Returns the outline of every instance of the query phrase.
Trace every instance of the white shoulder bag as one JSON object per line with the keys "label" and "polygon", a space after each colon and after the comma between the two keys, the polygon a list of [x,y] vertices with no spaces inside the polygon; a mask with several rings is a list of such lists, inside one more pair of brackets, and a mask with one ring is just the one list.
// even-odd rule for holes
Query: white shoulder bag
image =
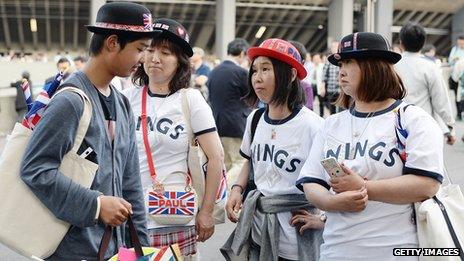
{"label": "white shoulder bag", "polygon": [[[207,166],[208,159],[194,136],[191,125],[191,118],[189,106],[187,98],[187,89],[181,89],[182,103],[182,108],[184,116],[186,120],[187,127],[187,131],[189,135],[188,167],[192,178],[192,183],[197,193],[199,205],[201,207],[205,191],[206,182]],[[224,165],[221,174],[221,179],[219,188],[217,193],[213,215],[216,224],[220,224],[225,222],[225,206],[227,199],[227,180],[225,174],[225,168]]]}
{"label": "white shoulder bag", "polygon": [[[17,123],[8,139],[0,159],[0,206],[0,223],[2,227],[0,231],[0,242],[28,257],[32,256],[45,258],[53,254],[71,225],[56,218],[50,211],[33,193],[20,177],[20,165],[32,131],[21,124]],[[77,153],[87,131],[92,115],[92,106],[90,100],[82,90],[72,87],[66,87],[57,92],[55,96],[60,92],[71,91],[80,95],[84,103],[84,110],[78,128],[73,147],[64,157],[58,170],[77,183],[86,188],[90,188],[99,165],[80,157]]]}

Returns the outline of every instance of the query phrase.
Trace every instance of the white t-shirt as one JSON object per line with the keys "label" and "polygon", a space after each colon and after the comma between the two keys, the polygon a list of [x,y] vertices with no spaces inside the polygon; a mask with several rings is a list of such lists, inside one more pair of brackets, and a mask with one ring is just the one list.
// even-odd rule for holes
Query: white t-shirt
{"label": "white t-shirt", "polygon": [[[157,180],[166,185],[185,185],[186,178],[185,173],[187,173],[188,136],[186,124],[182,109],[182,99],[181,92],[178,91],[168,96],[152,94],[150,91],[147,96],[148,137],[157,176]],[[141,118],[142,92],[143,88],[137,87],[123,90],[123,94],[129,99],[134,115],[134,120],[136,124],[136,133],[140,166],[140,171],[145,196],[148,189],[152,186],[152,182],[147,161],[147,157],[143,141]],[[194,89],[189,89],[186,93],[190,111],[191,117],[190,121],[193,132],[196,136],[216,130],[215,122],[210,108],[199,91]],[[148,228],[154,228],[161,227],[148,216]],[[186,225],[194,225],[192,222]]]}
{"label": "white t-shirt", "polygon": [[[303,194],[294,186],[301,168],[309,155],[310,150],[315,136],[319,129],[323,124],[323,119],[304,106],[303,108],[294,110],[290,116],[285,119],[279,120],[271,120],[266,110],[258,123],[253,141],[250,148],[251,132],[251,123],[254,113],[253,111],[248,117],[240,151],[241,155],[247,159],[251,158],[254,170],[254,178],[258,189],[264,196],[268,196],[288,194]],[[292,216],[290,212],[277,213],[280,225],[279,256],[289,259],[298,260],[298,253],[296,231],[289,223]],[[256,212],[254,218],[252,233],[253,240],[260,245],[260,229],[262,222],[263,216]]]}
{"label": "white t-shirt", "polygon": [[[443,176],[443,138],[439,126],[425,111],[416,106],[408,106],[403,113],[401,109],[401,123],[403,128],[407,130],[406,147],[407,158],[405,163],[401,160],[395,129],[398,117],[394,110],[406,105],[401,101],[396,101],[391,107],[368,116],[366,113],[345,110],[326,119],[324,127],[317,135],[309,157],[301,171],[297,186],[303,183],[317,183],[329,189],[328,181],[329,176],[319,162],[326,157],[333,156],[360,175],[371,180],[389,179],[406,174],[412,174],[430,177],[441,181]],[[366,209],[360,212],[353,213],[345,212],[327,212],[327,219],[323,235],[325,241],[321,247],[321,260],[396,260],[393,254],[393,248],[400,247],[417,247],[418,242],[416,228],[412,221],[412,204],[391,204],[375,201],[368,201]],[[349,152],[355,146],[354,154]],[[357,133],[357,137],[352,136]]]}

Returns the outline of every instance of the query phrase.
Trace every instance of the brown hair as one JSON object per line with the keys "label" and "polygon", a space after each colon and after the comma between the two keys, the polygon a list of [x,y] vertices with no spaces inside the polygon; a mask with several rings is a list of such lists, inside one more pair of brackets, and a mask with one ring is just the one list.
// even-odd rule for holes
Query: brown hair
{"label": "brown hair", "polygon": [[[172,42],[168,39],[164,38],[156,38],[151,42],[151,47],[166,47],[176,56],[178,60],[178,66],[176,71],[173,77],[169,83],[169,87],[170,93],[174,93],[183,88],[188,88],[190,84],[191,74],[191,68],[189,60],[187,55],[180,46]],[[149,81],[149,78],[144,69],[143,66],[139,66],[133,76],[132,82],[137,85],[142,86],[148,85]]]}
{"label": "brown hair", "polygon": [[[404,98],[406,94],[406,90],[400,77],[396,72],[392,64],[384,60],[371,58],[367,58],[363,59],[355,59],[361,71],[361,77],[359,86],[356,95],[359,100],[365,102],[376,102],[383,101],[390,98],[398,100]],[[349,108],[353,103],[353,99],[342,91],[341,91],[340,95],[335,104],[344,108]]]}

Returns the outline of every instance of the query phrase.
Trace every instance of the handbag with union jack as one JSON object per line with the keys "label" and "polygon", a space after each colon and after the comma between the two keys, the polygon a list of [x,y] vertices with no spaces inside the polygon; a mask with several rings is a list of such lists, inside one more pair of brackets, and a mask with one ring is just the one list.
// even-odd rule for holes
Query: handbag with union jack
{"label": "handbag with union jack", "polygon": [[166,214],[177,215],[189,215],[193,216],[195,213],[195,208],[196,204],[195,199],[195,193],[191,192],[173,191],[165,191],[164,194],[159,194],[153,191],[149,191],[148,196],[148,211],[150,215]]}
{"label": "handbag with union jack", "polygon": [[173,185],[169,186],[166,186],[165,191],[161,193],[156,191],[152,188],[147,190],[146,201],[149,216],[157,223],[163,225],[185,225],[194,219],[197,211],[197,204],[196,193],[194,189],[188,190],[183,186],[178,186]]}

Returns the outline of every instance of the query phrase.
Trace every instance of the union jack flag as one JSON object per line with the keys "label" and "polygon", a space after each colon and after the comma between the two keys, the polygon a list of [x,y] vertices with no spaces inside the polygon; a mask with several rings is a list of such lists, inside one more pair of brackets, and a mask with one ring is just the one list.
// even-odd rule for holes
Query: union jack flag
{"label": "union jack flag", "polygon": [[143,18],[144,28],[147,30],[152,30],[152,18],[151,14],[143,14]]}
{"label": "union jack flag", "polygon": [[[216,196],[216,202],[218,202],[226,198],[227,194],[227,185],[226,170],[223,168],[221,176],[221,178],[218,190]],[[202,167],[203,173],[205,176],[206,179],[207,171],[207,163],[208,162],[204,163]]]}
{"label": "union jack flag", "polygon": [[221,179],[217,194],[216,195],[216,202],[223,200],[227,195],[227,180],[225,174],[225,170],[223,170],[221,177]]}
{"label": "union jack flag", "polygon": [[[397,147],[400,153],[400,157],[403,162],[406,162],[407,157],[406,148],[406,140],[408,136],[408,132],[403,127],[401,123],[401,114],[400,112],[402,108],[398,108],[394,110],[397,116],[397,121],[395,125],[395,132],[397,139]],[[403,111],[404,113],[404,109],[407,107],[404,107]]]}
{"label": "union jack flag", "polygon": [[[180,256],[180,250],[178,250],[178,246],[176,245],[172,245],[170,246],[166,246],[161,248],[158,252],[146,257],[146,259],[138,259],[136,260],[151,261],[177,261],[179,256]],[[172,249],[175,247],[177,248],[177,252],[176,253],[176,249]]]}
{"label": "union jack flag", "polygon": [[149,214],[154,215],[164,214],[177,215],[183,215],[187,216],[190,215],[194,215],[195,209],[195,194],[192,192],[167,191],[162,194],[159,194],[153,191],[149,191],[148,196],[148,210]]}
{"label": "union jack flag", "polygon": [[[24,126],[32,130],[33,130],[38,123],[42,116],[46,108],[50,101],[50,99],[56,91],[62,80],[65,73],[59,72],[55,77],[53,81],[45,85],[43,90],[38,96],[34,103],[31,102],[31,106],[29,109],[22,122]],[[29,94],[30,97],[30,91]],[[28,105],[29,108],[29,102]]]}
{"label": "union jack flag", "polygon": [[23,79],[22,82],[21,87],[24,93],[26,102],[29,111],[31,109],[32,105],[32,97],[29,83],[27,79]]}

